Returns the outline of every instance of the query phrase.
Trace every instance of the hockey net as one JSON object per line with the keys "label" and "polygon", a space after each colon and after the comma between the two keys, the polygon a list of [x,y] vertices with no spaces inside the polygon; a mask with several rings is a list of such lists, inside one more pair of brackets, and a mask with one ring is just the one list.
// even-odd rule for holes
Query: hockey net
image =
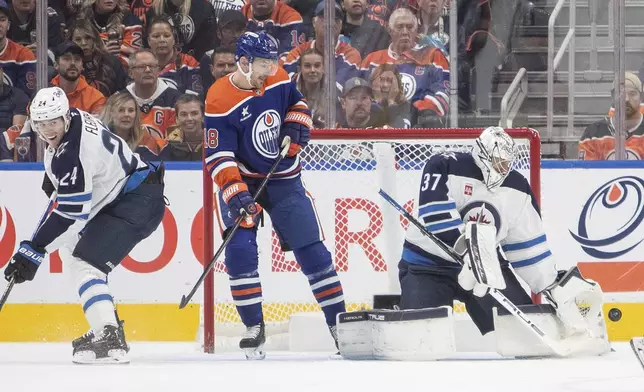
{"label": "hockey net", "polygon": [[[303,168],[302,177],[308,191],[313,197],[325,237],[325,244],[331,253],[342,283],[348,311],[372,308],[373,294],[400,293],[397,270],[407,223],[394,209],[386,204],[374,191],[373,185],[383,189],[410,211],[418,191],[421,171],[425,163],[434,154],[454,152],[469,152],[482,129],[422,129],[406,130],[373,129],[369,130],[313,130],[311,143],[300,153]],[[298,312],[321,312],[312,294],[306,278],[300,271],[292,253],[282,251],[269,219],[265,214],[264,226],[258,229],[259,269],[263,294],[263,312],[268,335],[287,334],[290,317]],[[236,339],[245,331],[232,300],[222,256],[204,283],[204,299],[198,340],[202,340],[205,352],[213,352],[216,344],[218,349],[236,345]],[[507,129],[517,143],[519,154],[514,167],[528,179],[538,200],[540,196],[540,141],[538,132],[531,129]],[[215,218],[206,214],[204,224],[204,256],[207,264],[221,243],[220,231]],[[208,174],[204,171],[204,205],[213,205],[213,186]],[[462,304],[456,303],[455,312],[464,311]]]}

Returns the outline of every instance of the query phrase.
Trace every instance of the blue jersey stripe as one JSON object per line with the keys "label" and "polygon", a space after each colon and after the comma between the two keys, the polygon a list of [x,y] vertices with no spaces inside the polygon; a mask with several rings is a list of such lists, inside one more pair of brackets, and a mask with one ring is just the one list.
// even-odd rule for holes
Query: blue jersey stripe
{"label": "blue jersey stripe", "polygon": [[548,250],[547,251],[541,254],[531,258],[514,262],[511,262],[511,265],[515,268],[519,268],[529,266],[535,264],[548,257],[551,256],[551,252],[552,251]]}
{"label": "blue jersey stripe", "polygon": [[540,236],[531,240],[526,241],[517,243],[506,244],[502,246],[504,252],[516,251],[518,250],[527,249],[539,244],[546,242],[546,235],[544,234]]}

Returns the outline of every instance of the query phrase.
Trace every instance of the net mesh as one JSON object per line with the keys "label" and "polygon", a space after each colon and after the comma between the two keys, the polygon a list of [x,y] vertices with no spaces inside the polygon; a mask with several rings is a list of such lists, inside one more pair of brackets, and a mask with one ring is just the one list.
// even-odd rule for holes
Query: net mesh
{"label": "net mesh", "polygon": [[[347,310],[352,311],[371,308],[372,295],[392,291],[391,281],[395,280],[402,242],[407,223],[404,218],[396,216],[402,235],[397,237],[387,234],[388,221],[383,212],[382,202],[372,190],[363,189],[360,180],[365,179],[377,184],[383,179],[377,170],[388,165],[382,161],[388,159],[394,183],[387,186],[397,191],[398,201],[411,212],[419,181],[419,174],[427,160],[434,154],[471,151],[473,139],[440,140],[419,139],[415,140],[313,140],[300,154],[303,167],[303,181],[313,196],[325,236],[325,244],[331,252],[344,289]],[[263,311],[268,333],[273,328],[283,332],[292,314],[302,312],[319,312],[320,308],[310,293],[310,289],[291,252],[283,253],[277,236],[268,223],[258,231],[260,271],[263,288]],[[228,279],[222,259],[215,267],[215,329],[218,335],[238,334],[243,327],[229,292]],[[530,162],[529,140],[516,139],[519,154],[513,167],[529,178]],[[463,305],[455,302],[455,311],[464,312]],[[394,251],[385,251],[385,247],[393,242]],[[263,231],[269,231],[264,242],[260,240]]]}

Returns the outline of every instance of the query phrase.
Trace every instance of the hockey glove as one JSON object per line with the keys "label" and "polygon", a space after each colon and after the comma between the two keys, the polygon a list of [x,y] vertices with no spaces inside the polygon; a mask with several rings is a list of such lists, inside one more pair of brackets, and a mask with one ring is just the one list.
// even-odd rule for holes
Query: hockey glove
{"label": "hockey glove", "polygon": [[236,221],[238,219],[245,213],[247,217],[242,221],[241,226],[246,228],[250,228],[254,226],[254,217],[258,215],[261,211],[261,206],[256,203],[248,190],[248,186],[243,182],[237,181],[225,185],[222,189],[222,197],[229,209],[230,217]]}
{"label": "hockey glove", "polygon": [[603,291],[597,282],[584,278],[576,266],[566,271],[559,271],[554,283],[549,286],[542,292],[551,304],[556,308],[557,314],[566,328],[567,335],[584,334],[588,332],[590,325],[596,325],[601,317],[601,313],[603,301]]}
{"label": "hockey glove", "polygon": [[309,111],[307,110],[298,111],[291,111],[287,113],[284,124],[282,126],[280,136],[281,140],[283,140],[285,136],[290,136],[291,142],[287,156],[292,157],[296,155],[301,149],[303,147],[307,145],[310,139],[310,129],[312,126],[312,120]]}
{"label": "hockey glove", "polygon": [[38,269],[38,268],[44,259],[45,250],[36,246],[29,241],[22,241],[18,250],[13,256],[11,261],[7,266],[4,272],[6,281],[10,281],[13,275],[15,278],[15,283],[19,284],[24,282],[33,280]]}

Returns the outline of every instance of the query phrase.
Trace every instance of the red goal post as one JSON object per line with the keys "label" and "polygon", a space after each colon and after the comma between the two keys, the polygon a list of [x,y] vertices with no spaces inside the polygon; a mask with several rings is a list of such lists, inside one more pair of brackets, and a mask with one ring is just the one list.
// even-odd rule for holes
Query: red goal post
{"label": "red goal post", "polygon": [[[327,234],[325,242],[334,256],[334,261],[339,271],[347,271],[349,259],[355,255],[351,248],[356,242],[365,241],[350,231],[352,222],[348,222],[351,208],[361,209],[381,226],[389,226],[394,219],[376,211],[377,195],[369,200],[344,198],[333,193],[337,186],[336,182],[343,181],[352,188],[356,186],[351,177],[345,178],[348,173],[372,176],[374,180],[385,182],[393,190],[415,189],[418,185],[413,179],[413,174],[419,171],[426,160],[433,154],[446,151],[469,151],[475,138],[480,134],[483,128],[439,129],[346,129],[312,130],[311,142],[300,154],[303,167],[302,175],[308,189],[310,182],[318,189],[311,191],[322,220],[335,214],[335,223],[329,224],[330,232],[336,234],[334,239]],[[217,264],[204,281],[203,322],[204,352],[214,352],[215,342],[215,323],[217,318],[222,331],[228,331],[230,325],[240,324],[231,301],[223,297],[229,289],[225,281],[221,262]],[[540,205],[540,173],[541,155],[540,136],[536,130],[527,128],[505,129],[517,143],[519,154],[515,167],[527,177]],[[264,248],[260,242],[260,266],[270,254],[272,266],[266,274],[259,271],[264,283],[264,276],[274,274],[276,280],[291,280],[291,275],[278,273],[296,271],[293,261],[288,262],[275,243],[276,237],[267,235]],[[285,323],[290,314],[297,311],[316,311],[316,304],[304,300],[294,303],[287,299],[278,298],[274,301],[266,298],[271,295],[264,288],[264,312],[279,312],[278,316],[273,317],[276,323]],[[220,245],[219,229],[214,222],[214,214],[204,214],[203,246],[205,265],[213,258],[215,246]],[[370,293],[366,293],[357,301],[351,302],[351,293],[365,291],[364,287],[356,288],[350,286],[357,278],[344,280],[341,274],[349,311],[370,305],[363,299]],[[213,206],[213,182],[204,165],[203,176],[203,206]],[[373,240],[374,253],[383,253],[377,243],[374,230],[367,240]],[[394,245],[388,252],[388,266],[396,255]],[[360,200],[361,205],[342,205],[345,200]],[[318,201],[327,197],[335,201],[335,207],[331,204]],[[219,285],[215,288],[215,274],[223,275]],[[301,289],[299,282],[294,282],[293,293]],[[370,260],[374,270],[378,270],[377,262]],[[334,242],[336,252],[331,248],[327,242]],[[370,258],[368,247],[361,245]]]}

